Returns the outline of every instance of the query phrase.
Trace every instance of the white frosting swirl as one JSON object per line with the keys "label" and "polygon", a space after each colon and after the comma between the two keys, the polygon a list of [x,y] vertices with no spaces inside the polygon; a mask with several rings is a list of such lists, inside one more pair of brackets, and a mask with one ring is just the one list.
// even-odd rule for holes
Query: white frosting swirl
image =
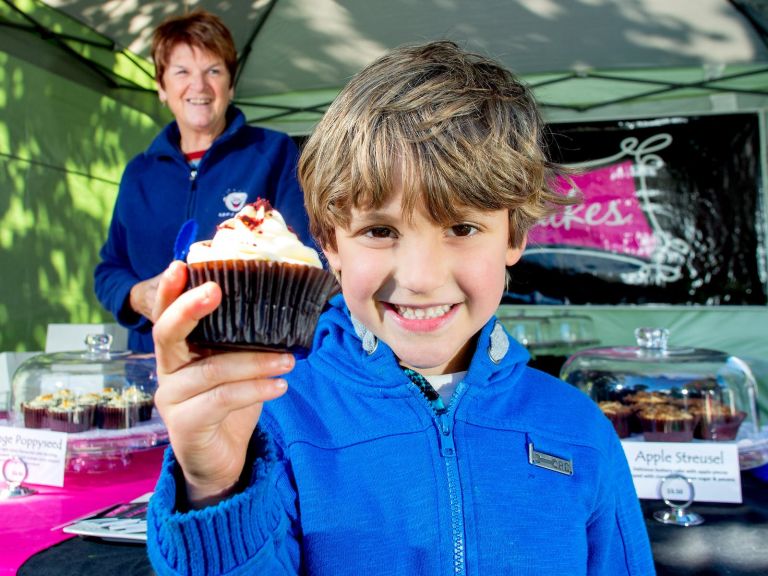
{"label": "white frosting swirl", "polygon": [[213,239],[197,242],[190,246],[187,258],[187,264],[224,260],[259,260],[308,265],[320,268],[322,267],[317,251],[302,244],[296,235],[289,230],[281,214],[270,206],[266,200],[260,199],[253,203],[245,205],[234,217],[221,223],[218,227]]}

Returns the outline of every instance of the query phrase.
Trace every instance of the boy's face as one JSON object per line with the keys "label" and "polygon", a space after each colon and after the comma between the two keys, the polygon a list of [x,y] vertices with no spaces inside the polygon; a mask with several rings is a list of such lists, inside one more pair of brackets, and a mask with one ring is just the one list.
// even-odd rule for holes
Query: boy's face
{"label": "boy's face", "polygon": [[467,211],[461,220],[448,227],[437,224],[420,209],[416,210],[411,220],[405,219],[401,211],[401,191],[396,189],[388,203],[378,210],[352,210],[349,230],[336,229],[336,250],[324,249],[331,267],[340,273],[342,290],[352,315],[391,347],[403,366],[415,369],[425,375],[457,372],[467,369],[474,345],[473,338],[496,311],[504,289],[506,268],[519,260],[524,246],[513,248],[508,247],[509,223],[507,211]]}

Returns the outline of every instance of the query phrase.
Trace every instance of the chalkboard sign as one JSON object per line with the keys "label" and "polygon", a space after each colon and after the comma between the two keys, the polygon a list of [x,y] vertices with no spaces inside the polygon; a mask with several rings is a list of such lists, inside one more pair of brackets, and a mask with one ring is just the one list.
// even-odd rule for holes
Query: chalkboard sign
{"label": "chalkboard sign", "polygon": [[755,112],[691,117],[676,117],[551,125],[551,151],[556,159],[579,169],[573,181],[582,192],[585,202],[541,223],[531,232],[523,259],[509,270],[511,277],[504,303],[591,304],[719,304],[762,305],[767,303],[765,212],[762,195],[759,117]]}

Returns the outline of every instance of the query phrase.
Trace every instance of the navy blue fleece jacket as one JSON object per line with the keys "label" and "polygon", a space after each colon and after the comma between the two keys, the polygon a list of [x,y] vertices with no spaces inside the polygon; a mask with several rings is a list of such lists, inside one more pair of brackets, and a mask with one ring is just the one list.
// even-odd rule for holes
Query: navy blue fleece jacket
{"label": "navy blue fleece jacket", "polygon": [[[259,447],[247,489],[215,506],[188,512],[176,511],[178,468],[169,449],[150,507],[148,522],[148,550],[154,568],[159,575],[182,574],[435,575],[652,575],[654,568],[647,533],[624,453],[610,423],[584,393],[555,378],[526,366],[529,354],[492,318],[480,333],[469,370],[455,391],[446,413],[439,416],[419,390],[404,374],[390,348],[381,341],[371,354],[364,351],[340,295],[321,317],[312,353],[288,375],[289,387],[286,395],[265,405],[254,444]],[[529,462],[529,449],[571,461],[573,474],[566,475]]]}
{"label": "navy blue fleece jacket", "polygon": [[312,245],[302,193],[296,178],[297,147],[287,134],[247,125],[243,113],[231,106],[227,113],[228,126],[201,159],[197,169],[192,169],[179,148],[180,135],[175,121],[163,129],[146,151],[133,158],[124,171],[107,238],[100,252],[100,261],[95,270],[95,291],[98,299],[129,332],[128,347],[137,352],[152,352],[151,323],[130,308],[128,298],[132,285],[161,273],[172,261],[174,241],[181,226],[188,219],[194,218],[199,225],[198,239],[211,238],[218,224],[236,213],[244,204],[255,201],[257,197],[265,198],[281,213],[288,224],[305,244]]}

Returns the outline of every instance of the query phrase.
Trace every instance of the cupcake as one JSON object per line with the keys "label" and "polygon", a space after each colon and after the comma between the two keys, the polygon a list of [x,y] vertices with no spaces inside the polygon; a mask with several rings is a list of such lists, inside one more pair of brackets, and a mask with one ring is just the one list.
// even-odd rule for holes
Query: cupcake
{"label": "cupcake", "polygon": [[222,302],[215,311],[201,320],[189,338],[189,342],[205,346],[268,349],[296,351],[310,349],[319,315],[336,286],[335,278],[323,269],[317,252],[301,243],[296,235],[288,229],[281,215],[265,199],[246,206],[232,218],[219,225],[213,239],[194,243],[190,247],[187,259],[190,288],[211,281],[217,282],[223,291]]}
{"label": "cupcake", "polygon": [[95,422],[97,406],[101,401],[101,395],[97,393],[85,393],[77,396],[76,399],[77,404],[83,407],[86,411],[86,416],[90,419],[91,427],[93,427],[97,424]]}
{"label": "cupcake", "polygon": [[61,400],[58,404],[49,407],[47,419],[49,428],[54,431],[70,433],[76,433],[86,431],[92,427],[92,411],[87,407],[80,405],[75,401],[70,399]]}
{"label": "cupcake", "polygon": [[34,428],[39,429],[48,427],[47,419],[49,407],[56,403],[52,394],[44,394],[36,397],[30,401],[20,404],[24,419],[24,424],[26,428]]}
{"label": "cupcake", "polygon": [[152,395],[135,386],[130,386],[124,390],[121,396],[128,404],[135,408],[136,414],[136,420],[139,422],[147,421],[151,419],[154,404]]}
{"label": "cupcake", "polygon": [[623,401],[632,411],[629,420],[630,434],[637,434],[645,432],[639,418],[640,413],[646,410],[652,410],[669,404],[671,400],[667,394],[659,392],[649,392],[642,390],[625,396]]}
{"label": "cupcake", "polygon": [[104,411],[102,407],[114,399],[120,397],[120,391],[112,387],[104,387],[98,395],[98,400],[95,407],[94,418],[94,426],[98,428],[103,428],[103,421]]}
{"label": "cupcake", "polygon": [[76,395],[71,389],[65,388],[61,388],[52,393],[53,399],[53,403],[57,405],[64,401],[68,401],[72,402],[75,401]]}
{"label": "cupcake", "polygon": [[107,402],[111,400],[120,396],[121,392],[113,387],[104,387],[99,395],[102,402]]}
{"label": "cupcake", "polygon": [[698,417],[698,422],[694,432],[694,437],[698,439],[717,441],[730,441],[736,438],[740,426],[746,417],[746,412],[735,410],[728,406],[716,401],[707,399],[691,409],[691,413]]}
{"label": "cupcake", "polygon": [[138,420],[138,406],[125,397],[121,395],[109,399],[109,400],[100,404],[97,408],[97,415],[96,419],[100,428],[105,429],[125,429],[134,426]]}
{"label": "cupcake", "polygon": [[667,394],[660,392],[655,392],[639,391],[635,393],[625,396],[624,402],[640,409],[650,406],[664,405],[670,403],[671,399]]}
{"label": "cupcake", "polygon": [[605,401],[597,403],[603,413],[612,423],[617,433],[620,438],[627,438],[630,434],[630,422],[633,412],[631,408],[617,401]]}
{"label": "cupcake", "polygon": [[646,407],[637,414],[645,440],[657,442],[690,442],[693,438],[693,432],[699,419],[689,412],[670,405],[659,405],[652,407]]}

